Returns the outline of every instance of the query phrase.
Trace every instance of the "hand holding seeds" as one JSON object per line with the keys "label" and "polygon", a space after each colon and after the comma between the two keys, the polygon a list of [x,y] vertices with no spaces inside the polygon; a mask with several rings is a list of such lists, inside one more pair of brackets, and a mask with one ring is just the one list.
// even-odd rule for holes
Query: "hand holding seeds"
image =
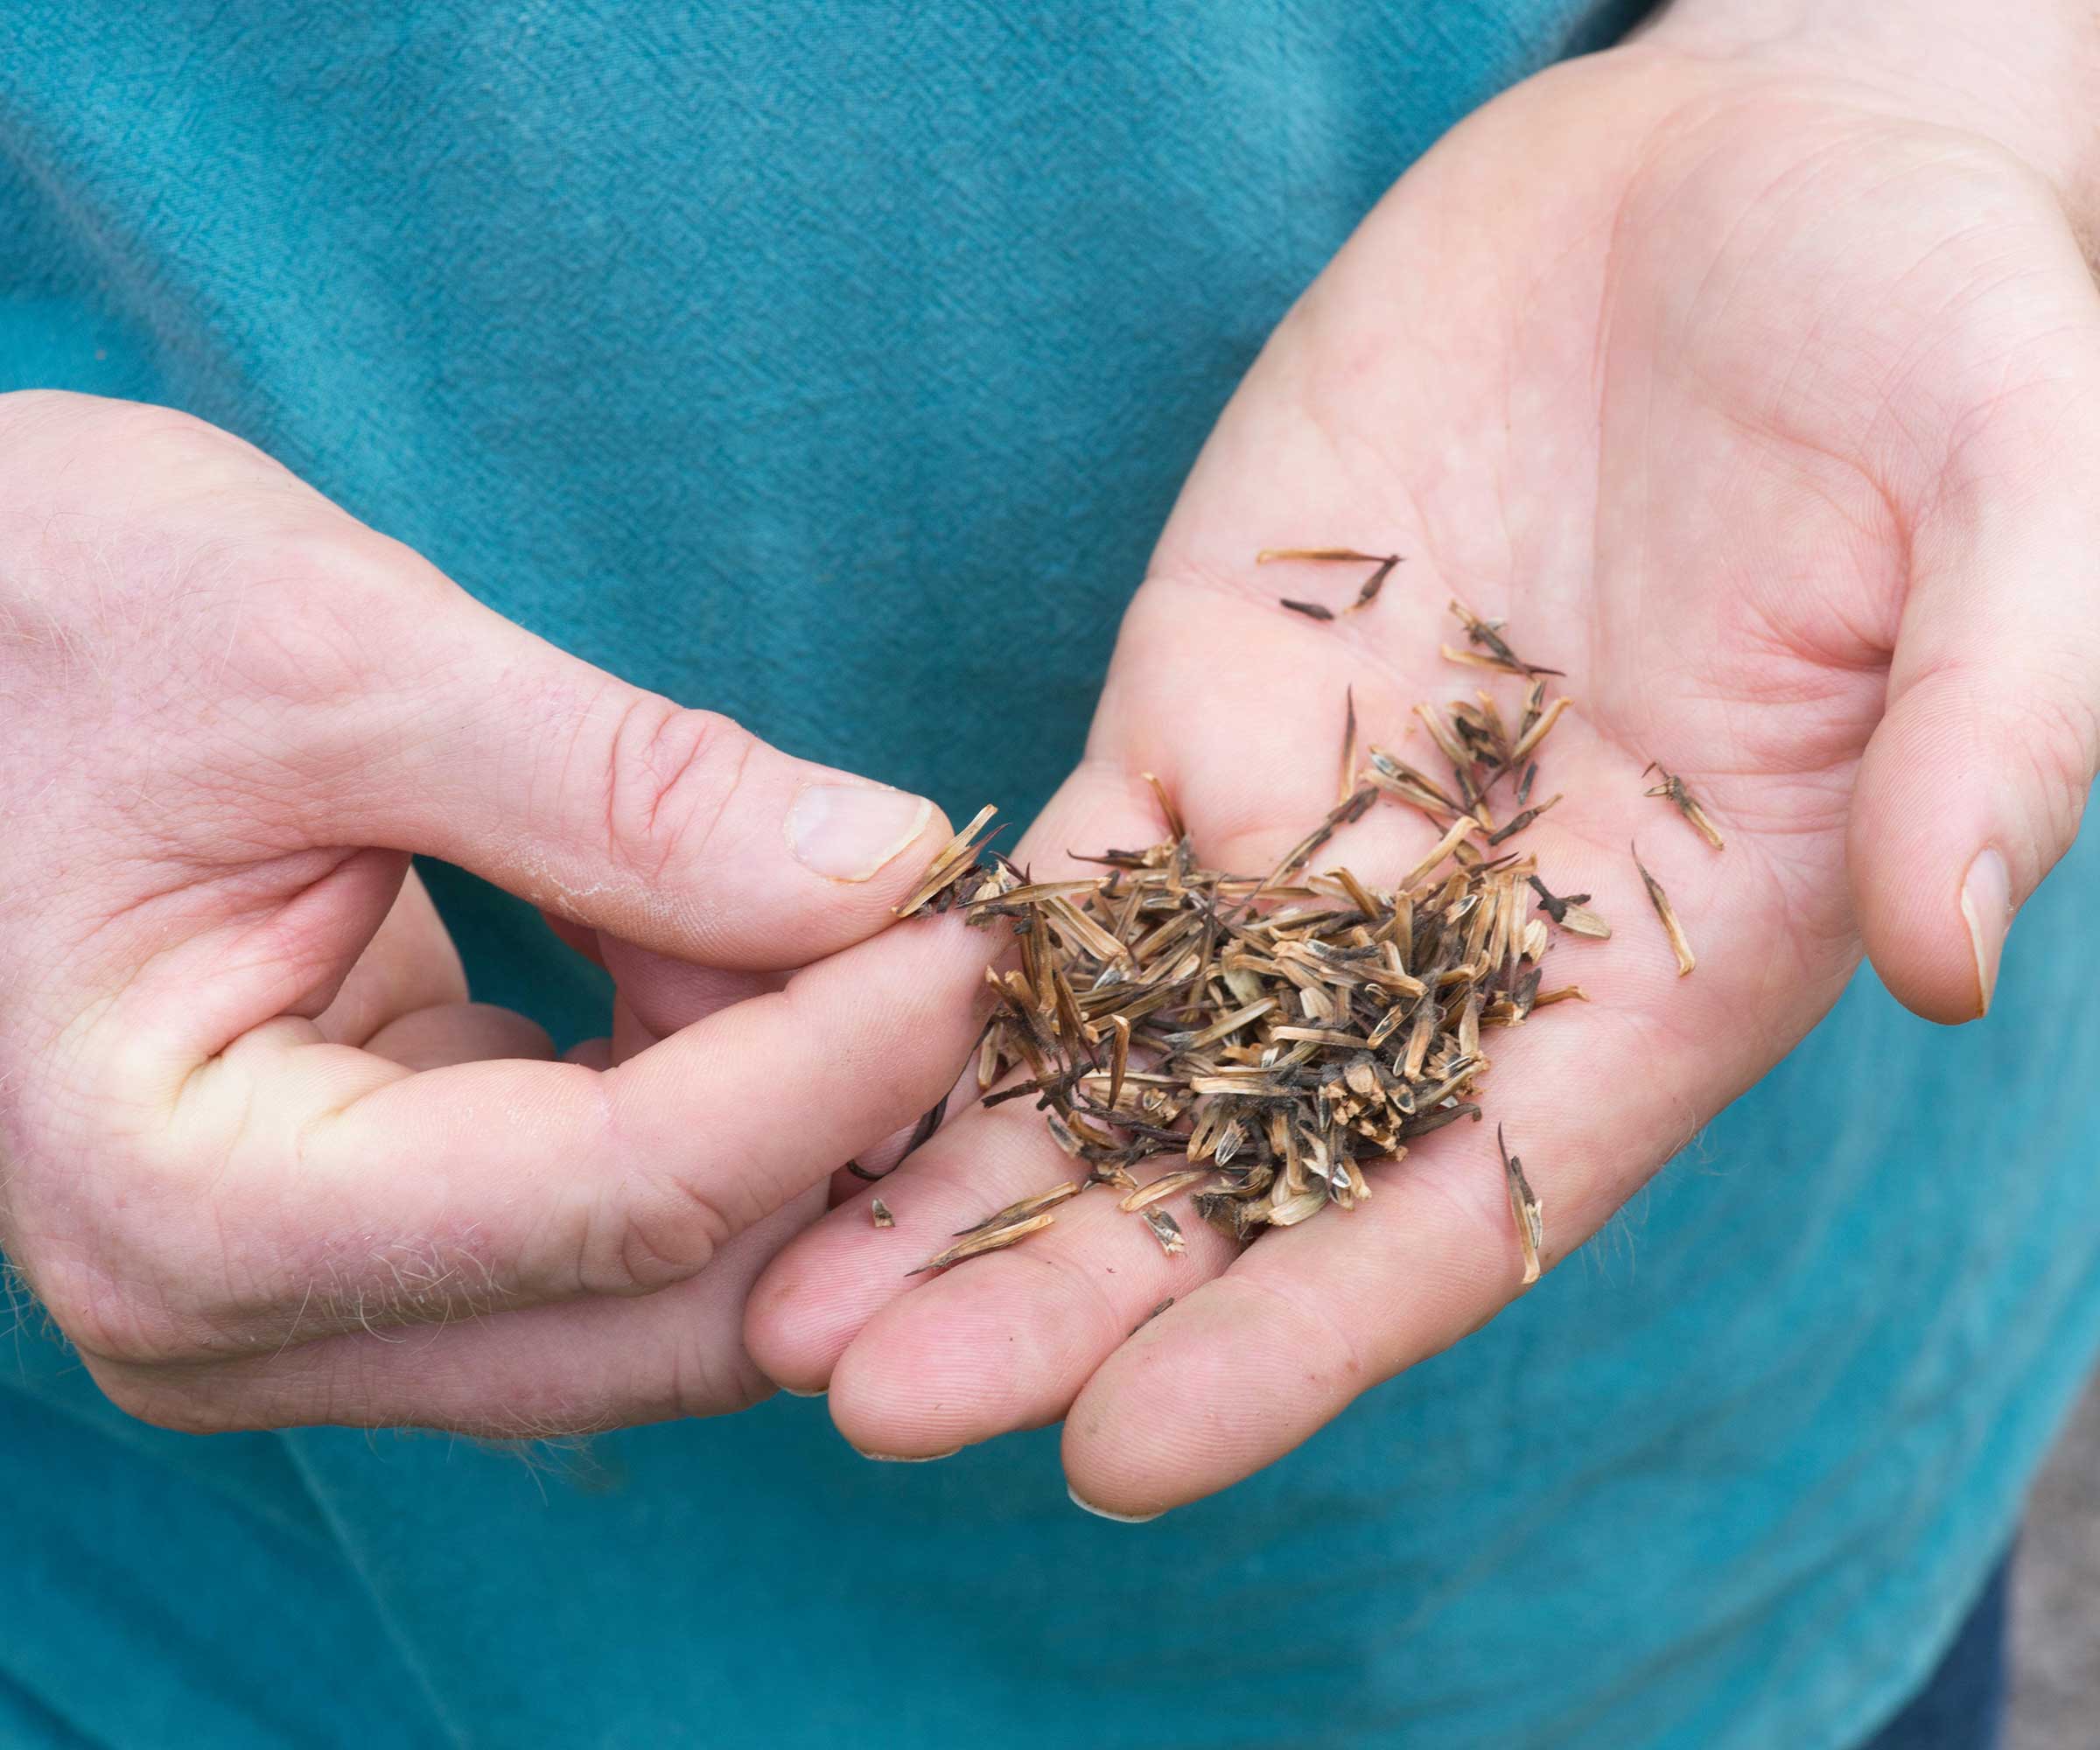
{"label": "hand holding seeds", "polygon": [[1987,1007],[2008,915],[2068,844],[2096,760],[2092,701],[2100,697],[2100,303],[2052,198],[2008,159],[1953,166],[1922,96],[1869,130],[1822,89],[1723,60],[1677,60],[1663,30],[1645,48],[1550,74],[1458,130],[1376,212],[1271,341],[1204,451],[1127,619],[1084,763],[1000,867],[956,880],[948,898],[1006,943],[997,1028],[933,1134],[880,1184],[886,1227],[857,1199],[792,1242],[752,1292],[748,1346],[774,1378],[815,1390],[863,1451],[918,1458],[1060,1418],[1074,1494],[1111,1515],[1144,1516],[1225,1487],[1305,1440],[1359,1393],[1461,1339],[1589,1236],[1716,1112],[1813,1027],[1862,958],[1921,1014],[1959,1022]]}
{"label": "hand holding seeds", "polygon": [[[892,910],[949,830],[928,803],[784,757],[727,723],[638,691],[533,639],[232,438],[163,410],[54,395],[0,397],[0,1243],[107,1392],[134,1413],[179,1428],[408,1422],[498,1433],[550,1432],[737,1407],[764,1389],[738,1342],[744,1288],[844,1158],[879,1141],[936,1099],[976,1032],[987,941],[951,919],[890,929]],[[620,1037],[567,1064],[523,1018],[468,1002],[457,955],[407,861],[414,850],[459,863],[560,914],[623,978]],[[649,949],[689,962],[674,988]]]}

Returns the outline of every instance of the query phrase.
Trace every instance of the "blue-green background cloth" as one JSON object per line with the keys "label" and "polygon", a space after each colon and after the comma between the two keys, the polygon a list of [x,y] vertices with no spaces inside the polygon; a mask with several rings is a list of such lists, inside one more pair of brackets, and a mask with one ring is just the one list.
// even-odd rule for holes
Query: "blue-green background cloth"
{"label": "blue-green background cloth", "polygon": [[[1068,1504],[1047,1433],[920,1467],[864,1464],[803,1401],[526,1458],[443,1438],[320,1431],[192,1440],[127,1422],[28,1312],[0,1366],[0,1737],[18,1744],[1317,1746],[1805,1750],[1856,1744],[1918,1684],[2010,1534],[2020,1493],[2100,1334],[2100,1105],[2090,836],[2014,931],[1994,1016],[1956,1034],[1907,1018],[1870,979],[1593,1244],[1488,1330],[1367,1398],[1306,1447],[1235,1492],[1138,1529],[1088,1519]],[[1121,606],[1203,434],[1270,327],[1381,192],[1451,122],[1544,61],[1625,27],[1627,9],[1573,0],[1239,0],[1049,8],[457,0],[373,8],[249,0],[10,0],[0,22],[0,386],[59,385],[170,402],[241,432],[511,615],[631,679],[730,712],[782,746],[931,793],[959,816],[990,795],[1025,816],[1077,752]],[[592,1031],[605,993],[524,914],[457,878],[439,883],[481,993]]]}

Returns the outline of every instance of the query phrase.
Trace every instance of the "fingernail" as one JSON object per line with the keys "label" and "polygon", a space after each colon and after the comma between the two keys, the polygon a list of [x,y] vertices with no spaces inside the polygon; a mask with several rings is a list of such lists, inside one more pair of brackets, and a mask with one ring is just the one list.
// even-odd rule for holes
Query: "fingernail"
{"label": "fingernail", "polygon": [[825,1389],[805,1390],[783,1385],[780,1389],[787,1395],[799,1398],[822,1398],[826,1395]]}
{"label": "fingernail", "polygon": [[962,1449],[958,1447],[934,1453],[920,1455],[903,1455],[878,1452],[854,1446],[853,1450],[864,1459],[873,1462],[909,1464],[934,1462],[955,1455]]}
{"label": "fingernail", "polygon": [[1974,858],[1964,879],[1960,903],[1970,938],[1978,988],[1977,1016],[1987,1014],[1998,974],[2003,946],[2011,919],[2008,872],[2003,857],[1993,848],[1986,848]]}
{"label": "fingernail", "polygon": [[933,815],[933,803],[923,798],[874,786],[823,784],[807,787],[795,799],[786,824],[792,854],[805,866],[830,879],[855,883],[868,880],[914,841]]}
{"label": "fingernail", "polygon": [[1068,1494],[1074,1504],[1090,1515],[1118,1523],[1133,1524],[1150,1522],[1160,1517],[1164,1511],[1140,1515],[1129,1515],[1113,1511],[1088,1502],[1068,1483]]}

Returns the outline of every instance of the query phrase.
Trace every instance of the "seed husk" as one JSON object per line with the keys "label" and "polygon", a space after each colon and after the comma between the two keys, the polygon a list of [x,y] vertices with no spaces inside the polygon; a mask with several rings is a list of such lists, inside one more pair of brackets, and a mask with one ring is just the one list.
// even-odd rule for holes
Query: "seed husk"
{"label": "seed husk", "polygon": [[1525,762],[1534,754],[1550,732],[1571,702],[1565,696],[1556,696],[1528,728],[1522,731],[1510,748],[1509,761],[1512,766]]}
{"label": "seed husk", "polygon": [[1067,1181],[1041,1194],[1023,1199],[999,1210],[967,1228],[956,1231],[956,1236],[962,1237],[1009,1226],[1018,1222],[1032,1219],[1078,1194],[1082,1186],[1080,1183]]}
{"label": "seed husk", "polygon": [[1445,836],[1402,879],[1398,885],[1404,887],[1412,887],[1454,852],[1470,833],[1477,829],[1477,822],[1469,816],[1465,816],[1456,822]]}
{"label": "seed husk", "polygon": [[1466,661],[1528,678],[1547,676],[1562,677],[1562,671],[1530,663],[1518,657],[1501,634],[1502,622],[1482,620],[1455,598],[1449,603],[1449,610],[1466,629],[1469,643],[1480,647],[1480,654],[1469,656],[1458,654],[1445,646],[1445,654],[1451,660]]}
{"label": "seed husk", "polygon": [[[1205,867],[1167,788],[1148,773],[1167,835],[1152,846],[1070,855],[1097,871],[1091,877],[1040,880],[995,852],[974,872],[988,811],[942,850],[914,898],[928,909],[962,908],[970,923],[1013,931],[1018,962],[987,977],[998,1005],[977,1054],[984,1103],[1027,1097],[1082,1175],[988,1215],[925,1267],[938,1270],[1043,1230],[1057,1205],[1094,1186],[1110,1186],[1172,1256],[1186,1242],[1166,1200],[1187,1193],[1196,1216],[1242,1243],[1370,1196],[1365,1163],[1400,1160],[1413,1140],[1480,1114],[1488,1040],[1544,1009],[1589,999],[1579,984],[1542,990],[1543,962],[1561,936],[1611,937],[1586,893],[1555,894],[1530,853],[1503,848],[1564,798],[1531,802],[1542,746],[1570,702],[1548,691],[1555,672],[1517,656],[1502,626],[1453,602],[1468,642],[1452,659],[1524,681],[1521,709],[1508,715],[1492,691],[1414,710],[1451,770],[1435,777],[1373,743],[1366,752],[1353,686],[1346,688],[1335,806],[1264,877]],[[1322,846],[1385,798],[1433,822],[1438,840],[1389,887],[1340,866],[1307,873]],[[1530,1282],[1538,1271],[1544,1214],[1505,1146],[1505,1174]],[[1338,548],[1278,550],[1260,556],[1370,564],[1356,606],[1374,599],[1398,557]],[[1666,897],[1644,867],[1640,871],[1685,972],[1694,962]],[[1491,796],[1505,782],[1516,799],[1507,823],[1497,826]],[[1319,603],[1286,601],[1292,610],[1324,621],[1335,614]],[[1137,1169],[1157,1156],[1168,1169],[1142,1182]]]}
{"label": "seed husk", "polygon": [[1144,1219],[1166,1253],[1171,1256],[1186,1252],[1186,1242],[1178,1223],[1171,1214],[1165,1210],[1154,1208],[1146,1208],[1141,1211]]}
{"label": "seed husk", "polygon": [[1530,825],[1540,816],[1548,811],[1564,797],[1558,794],[1544,802],[1524,809],[1488,836],[1486,841],[1491,845],[1498,845]]}
{"label": "seed husk", "polygon": [[1194,1168],[1168,1172],[1127,1194],[1119,1201],[1118,1208],[1126,1213],[1137,1212],[1214,1176],[1209,1168]]}
{"label": "seed husk", "polygon": [[1654,771],[1662,781],[1643,792],[1646,796],[1667,798],[1684,817],[1716,851],[1725,849],[1725,841],[1701,804],[1692,796],[1681,777],[1668,771],[1652,761],[1642,775]]}
{"label": "seed husk", "polygon": [[1535,874],[1527,878],[1528,884],[1539,894],[1538,910],[1546,913],[1553,921],[1572,934],[1600,940],[1609,939],[1612,933],[1608,925],[1587,906],[1588,893],[1557,897]]}
{"label": "seed husk", "polygon": [[1320,548],[1276,548],[1261,550],[1256,556],[1256,564],[1284,561],[1390,563],[1391,556],[1376,555],[1344,547]]}
{"label": "seed husk", "polygon": [[[1374,603],[1403,556],[1398,554],[1376,555],[1348,548],[1264,549],[1256,554],[1256,564],[1284,561],[1299,561],[1320,563],[1363,563],[1376,567],[1361,587],[1356,600],[1343,611],[1345,614],[1354,612]],[[1283,606],[1298,612],[1309,612],[1315,605],[1284,600]],[[1329,620],[1334,617],[1331,612],[1318,612],[1312,617]]]}
{"label": "seed husk", "polygon": [[1540,1273],[1540,1250],[1543,1243],[1543,1206],[1526,1180],[1521,1159],[1508,1152],[1502,1127],[1498,1123],[1497,1139],[1523,1260],[1522,1284],[1528,1286],[1537,1282]]}
{"label": "seed husk", "polygon": [[986,841],[975,836],[997,811],[996,805],[987,805],[934,857],[920,885],[909,898],[894,908],[895,916],[907,917],[934,907],[936,901],[973,874],[977,857]]}
{"label": "seed husk", "polygon": [[1346,716],[1337,801],[1337,806],[1346,806],[1357,788],[1357,739],[1358,724],[1354,698],[1354,691],[1352,684],[1345,693]]}
{"label": "seed husk", "polygon": [[1663,927],[1677,962],[1679,976],[1687,976],[1695,970],[1697,960],[1663,887],[1639,859],[1637,850],[1633,850],[1633,857],[1654,908]]}
{"label": "seed husk", "polygon": [[871,1200],[870,1210],[872,1225],[878,1229],[893,1228],[896,1222],[893,1214],[880,1198],[877,1197]]}
{"label": "seed husk", "polygon": [[1396,566],[1402,560],[1402,556],[1396,554],[1381,558],[1377,567],[1362,586],[1356,601],[1345,610],[1344,613],[1353,613],[1368,606],[1375,602]]}
{"label": "seed husk", "polygon": [[1147,771],[1141,775],[1153,792],[1167,826],[1170,839],[1177,843],[1186,840],[1187,833],[1186,824],[1162,780],[1154,774]]}
{"label": "seed husk", "polygon": [[943,1270],[970,1258],[1004,1249],[1053,1225],[1056,1216],[1047,1211],[1032,1217],[980,1232],[974,1231],[906,1275],[918,1275]]}

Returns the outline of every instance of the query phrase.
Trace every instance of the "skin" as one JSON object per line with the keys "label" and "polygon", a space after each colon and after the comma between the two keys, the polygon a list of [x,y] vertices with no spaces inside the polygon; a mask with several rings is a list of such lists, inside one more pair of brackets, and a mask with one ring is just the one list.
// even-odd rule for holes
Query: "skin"
{"label": "skin", "polygon": [[[415,1423],[503,1435],[565,1432],[737,1407],[770,1388],[829,1389],[841,1428],[872,1454],[916,1458],[1063,1415],[1074,1486],[1095,1507],[1137,1516],[1224,1486],[1297,1443],[1364,1389],[1490,1318],[1516,1287],[1516,1248],[1485,1135],[1447,1131],[1389,1171],[1373,1203],[1231,1253],[1200,1222],[1171,1264],[1136,1222],[1085,1198],[1026,1248],[906,1287],[935,1236],[1067,1172],[1017,1108],[961,1116],[884,1186],[899,1226],[878,1234],[857,1202],[760,1270],[821,1208],[838,1160],[888,1161],[975,1037],[986,940],[940,920],[884,929],[947,826],[931,816],[861,882],[822,880],[783,854],[785,824],[805,790],[840,779],[559,656],[229,437],[161,410],[32,395],[0,398],[0,1244],[117,1404],[174,1428]],[[2004,917],[2068,844],[2093,767],[2095,305],[2076,232],[2095,208],[2079,148],[2094,57],[2090,21],[2037,8],[2011,32],[1946,8],[1848,8],[1842,38],[1808,4],[1679,7],[1644,45],[1534,80],[1471,122],[1406,178],[1278,333],[1206,452],[1132,609],[1087,759],[1025,847],[1040,874],[1076,850],[1158,835],[1144,770],[1163,774],[1213,862],[1261,869],[1327,804],[1343,686],[1354,685],[1370,736],[1404,746],[1405,706],[1477,680],[1427,661],[1454,590],[1573,678],[1543,782],[1572,796],[1528,841],[1562,890],[1588,887],[1620,935],[1555,956],[1598,1000],[1496,1040],[1496,1102],[1545,1198],[1554,1261],[1819,1016],[1863,951],[1920,1012],[1956,1021],[1986,1000]],[[410,850],[452,858],[531,900],[620,982],[613,1033],[556,1064],[529,1021],[468,1003],[457,958],[405,860]],[[1410,554],[1376,611],[1321,627],[1279,613],[1277,594],[1348,599],[1348,581],[1249,564],[1259,546],[1343,540]],[[1693,930],[1702,969],[1679,984],[1623,851],[1634,833]],[[1649,756],[1690,775],[1730,834],[1718,858],[1637,788]],[[1333,850],[1370,879],[1413,858],[1424,831],[1388,808]],[[1606,1124],[1588,1096],[1600,1060],[1644,1066]],[[1252,1390],[1228,1361],[1245,1343],[1293,1360]],[[1968,873],[1988,846],[2007,870],[2003,896]]]}
{"label": "skin", "polygon": [[[1204,450],[1130,610],[1085,759],[1018,852],[1040,879],[1075,870],[1064,853],[1156,842],[1164,824],[1138,774],[1159,774],[1214,866],[1260,873],[1334,802],[1345,687],[1353,686],[1366,738],[1432,763],[1408,708],[1493,685],[1508,711],[1518,687],[1439,662],[1453,593],[1557,668],[1578,703],[1547,743],[1537,792],[1569,799],[1522,837],[1556,892],[1589,891],[1616,937],[1557,947],[1546,983],[1579,982],[1592,997],[1489,1038],[1488,1096],[1544,1204],[1548,1267],[1580,1244],[1718,1110],[1773,1066],[1824,1014],[1862,958],[1918,1013],[1956,1024],[1987,1007],[2007,920],[2072,841],[2100,747],[2100,298],[2078,241],[2090,185],[2069,93],[2089,90],[2100,28],[2067,10],[1985,37],[1953,10],[1771,5],[1682,8],[1637,44],[1533,79],[1460,127],[1397,186],[1278,331]],[[1071,1173],[1026,1102],[956,1116],[881,1187],[894,1229],[847,1204],[788,1244],[752,1291],[746,1339],[767,1374],[800,1391],[824,1390],[845,1438],[868,1453],[918,1459],[1062,1418],[1065,1469],[1082,1506],[1139,1518],[1222,1489],[1292,1449],[1371,1386],[1463,1338],[1520,1292],[1521,1258],[1489,1124],[1451,1126],[1372,1174],[1373,1200],[1236,1249],[1185,1211],[1187,1255],[1171,1258],[1102,1192],[1068,1204],[1048,1232],[934,1278],[904,1277],[951,1231]],[[1280,612],[1279,594],[1347,604],[1362,571],[1253,564],[1260,548],[1330,543],[1408,556],[1375,608],[1326,625]],[[1436,836],[1427,822],[1390,804],[1336,840],[1323,862],[1388,881]],[[1646,788],[1649,759],[1686,776],[1727,837],[1718,854]],[[1628,854],[1630,841],[1670,893],[1700,959],[1682,980]]]}
{"label": "skin", "polygon": [[[150,1421],[194,1431],[323,1422],[422,1424],[499,1435],[565,1431],[739,1407],[769,1390],[739,1340],[745,1289],[785,1236],[822,1208],[830,1172],[932,1103],[977,1032],[986,943],[949,919],[892,925],[892,912],[951,830],[929,804],[779,753],[724,720],[639,691],[534,639],[233,438],[168,410],[54,394],[0,401],[0,1246],[114,1401]],[[560,1063],[531,1021],[469,1000],[458,956],[409,864],[412,850],[458,862],[547,907],[578,946],[676,958],[682,1026],[663,1023],[646,996],[621,1003],[617,1034]],[[871,831],[795,839],[844,811]]]}

